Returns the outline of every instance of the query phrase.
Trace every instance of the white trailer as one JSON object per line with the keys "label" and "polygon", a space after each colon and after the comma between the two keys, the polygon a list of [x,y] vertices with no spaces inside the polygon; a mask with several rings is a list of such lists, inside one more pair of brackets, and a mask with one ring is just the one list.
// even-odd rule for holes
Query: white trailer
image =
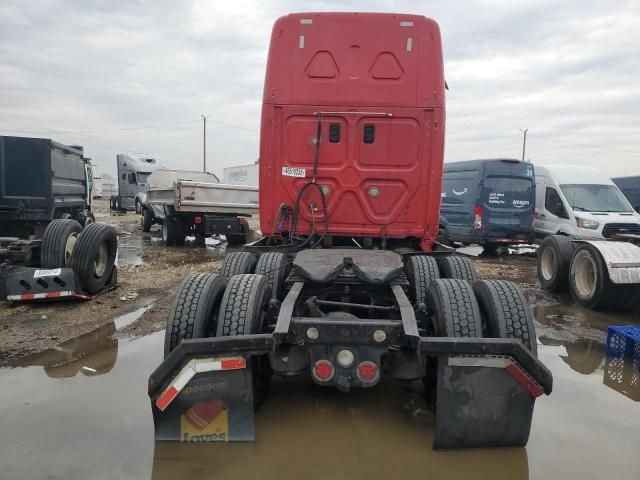
{"label": "white trailer", "polygon": [[257,162],[256,163],[244,165],[229,167],[223,169],[223,181],[225,184],[236,185],[245,185],[258,187],[259,183],[259,166]]}
{"label": "white trailer", "polygon": [[197,243],[203,243],[206,236],[225,235],[229,244],[244,244],[249,230],[247,218],[258,213],[258,187],[221,184],[214,174],[176,170],[158,170],[149,176],[146,200],[142,206],[143,222],[143,230],[148,232],[153,224],[162,224],[162,238],[167,245],[183,245],[186,236],[195,235]]}

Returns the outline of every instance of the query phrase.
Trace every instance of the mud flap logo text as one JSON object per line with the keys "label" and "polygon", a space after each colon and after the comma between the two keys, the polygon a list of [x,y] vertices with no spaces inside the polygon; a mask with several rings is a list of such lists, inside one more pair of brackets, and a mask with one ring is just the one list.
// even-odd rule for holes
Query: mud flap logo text
{"label": "mud flap logo text", "polygon": [[228,412],[223,401],[219,400],[211,400],[213,401],[197,403],[181,416],[180,423],[181,430],[180,437],[180,441],[185,442],[216,442],[220,441],[225,442],[228,440]]}

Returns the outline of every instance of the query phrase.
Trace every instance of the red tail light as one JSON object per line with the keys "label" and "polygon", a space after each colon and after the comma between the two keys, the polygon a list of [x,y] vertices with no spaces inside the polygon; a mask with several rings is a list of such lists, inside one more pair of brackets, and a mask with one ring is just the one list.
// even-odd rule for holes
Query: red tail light
{"label": "red tail light", "polygon": [[335,370],[332,364],[327,360],[318,360],[314,365],[312,369],[312,373],[315,378],[319,381],[324,382],[330,381],[333,377],[335,373]]}
{"label": "red tail light", "polygon": [[474,209],[474,228],[479,230],[482,226],[482,213],[483,215],[482,207],[478,205],[476,205]]}
{"label": "red tail light", "polygon": [[202,220],[202,217],[198,216],[196,216],[195,219],[195,223],[196,225],[201,224]]}
{"label": "red tail light", "polygon": [[378,366],[374,363],[369,361],[364,361],[358,365],[356,373],[357,377],[361,382],[366,383],[373,383],[378,380],[380,375]]}

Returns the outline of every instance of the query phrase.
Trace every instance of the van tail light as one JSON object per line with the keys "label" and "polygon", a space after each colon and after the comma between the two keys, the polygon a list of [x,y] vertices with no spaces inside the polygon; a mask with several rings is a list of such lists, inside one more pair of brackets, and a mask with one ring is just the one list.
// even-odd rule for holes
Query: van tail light
{"label": "van tail light", "polygon": [[201,224],[202,222],[202,217],[198,216],[196,216],[195,219],[194,223],[197,225]]}
{"label": "van tail light", "polygon": [[482,228],[482,207],[478,205],[476,205],[474,209],[474,229],[478,229]]}

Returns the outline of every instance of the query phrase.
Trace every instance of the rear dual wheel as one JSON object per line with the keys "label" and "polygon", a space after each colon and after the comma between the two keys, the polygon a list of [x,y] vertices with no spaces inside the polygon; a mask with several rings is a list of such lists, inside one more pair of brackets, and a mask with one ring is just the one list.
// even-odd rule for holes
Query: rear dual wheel
{"label": "rear dual wheel", "polygon": [[[267,277],[260,275],[246,274],[232,276],[229,282],[221,275],[201,273],[188,275],[178,289],[165,331],[165,358],[185,339],[246,335],[260,333],[267,325],[267,304],[271,297],[271,290]],[[266,398],[271,380],[271,371],[267,355],[251,357],[255,406],[259,405]]]}
{"label": "rear dual wheel", "polygon": [[92,223],[84,228],[79,235],[71,254],[70,267],[74,272],[77,284],[84,291],[90,294],[95,294],[101,291],[109,281],[113,281],[115,259],[117,252],[117,234],[112,226],[104,224]]}
{"label": "rear dual wheel", "polygon": [[41,266],[46,269],[62,268],[70,266],[73,252],[79,236],[82,231],[82,226],[77,221],[69,219],[57,219],[48,224],[43,234],[41,246]]}
{"label": "rear dual wheel", "polygon": [[640,289],[637,284],[615,284],[611,281],[606,263],[602,255],[598,249],[589,243],[583,243],[576,248],[569,266],[569,287],[573,298],[575,302],[587,308],[597,310],[609,309],[622,310],[628,310],[639,304],[638,296]]}
{"label": "rear dual wheel", "polygon": [[185,244],[185,230],[181,221],[174,217],[169,216],[164,218],[162,225],[162,238],[165,245],[170,246],[174,245],[181,246]]}

